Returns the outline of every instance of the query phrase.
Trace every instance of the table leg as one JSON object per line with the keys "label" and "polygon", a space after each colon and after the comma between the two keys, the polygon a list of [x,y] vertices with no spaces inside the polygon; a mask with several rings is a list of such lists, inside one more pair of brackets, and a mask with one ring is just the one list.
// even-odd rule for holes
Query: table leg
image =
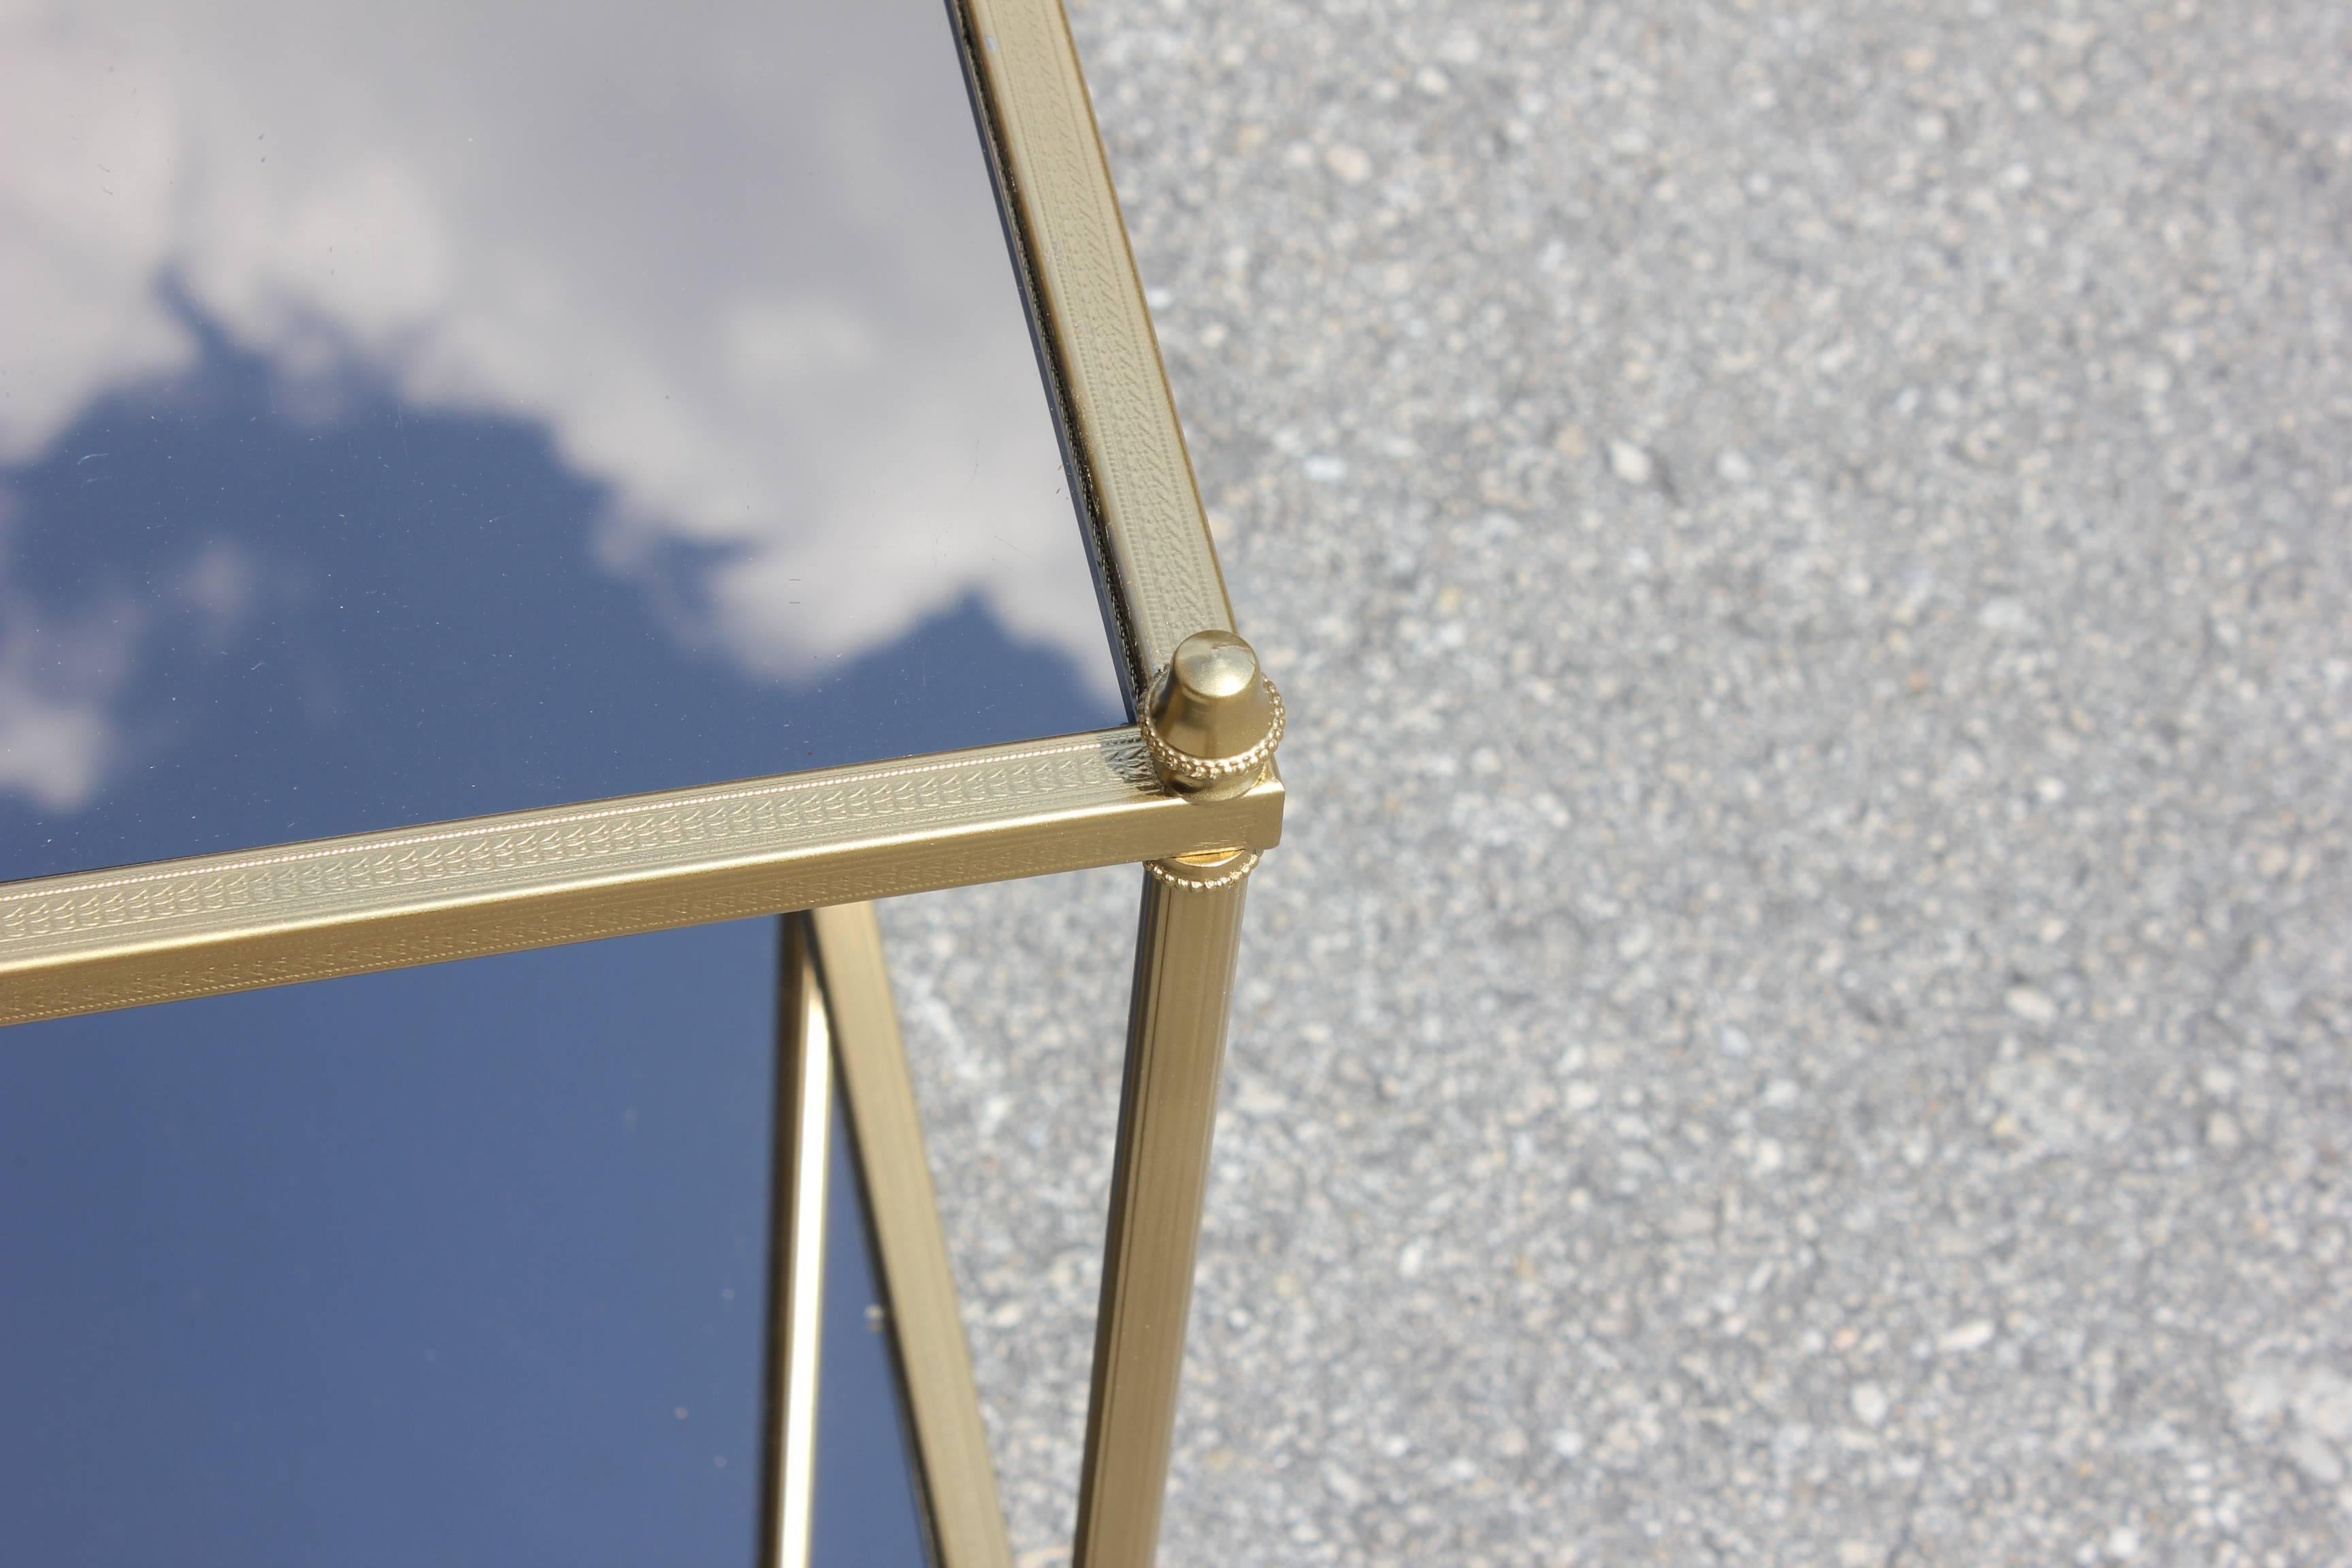
{"label": "table leg", "polygon": [[833,1056],[829,1019],[814,968],[804,916],[786,916],[782,921],[772,1209],[776,1233],[772,1243],[761,1568],[806,1568],[813,1511],[824,1264]]}
{"label": "table leg", "polygon": [[1150,1568],[1156,1553],[1246,882],[1256,856],[1239,852],[1151,864],[1145,879],[1095,1353],[1073,1568]]}
{"label": "table leg", "polygon": [[832,1027],[837,1075],[866,1189],[937,1568],[1013,1568],[992,1463],[874,905],[863,903],[814,910],[807,916]]}

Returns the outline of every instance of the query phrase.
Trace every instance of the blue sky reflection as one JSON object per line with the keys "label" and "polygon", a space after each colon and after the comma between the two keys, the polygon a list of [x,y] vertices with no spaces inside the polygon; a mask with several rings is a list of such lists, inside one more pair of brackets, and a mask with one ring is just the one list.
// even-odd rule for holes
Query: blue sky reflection
{"label": "blue sky reflection", "polygon": [[762,920],[9,1029],[0,1057],[0,1538],[10,1561],[47,1563],[312,1564],[749,1563],[756,1521],[775,924]]}
{"label": "blue sky reflection", "polygon": [[942,7],[934,0],[665,6],[265,0],[30,2],[0,8],[0,874],[4,879],[1051,733],[1118,721],[1116,681],[1065,477]]}
{"label": "blue sky reflection", "polygon": [[26,877],[1087,729],[1120,721],[1117,702],[1058,647],[1014,636],[976,589],[928,614],[891,643],[835,654],[792,679],[746,667],[711,631],[702,595],[715,546],[671,540],[627,577],[604,568],[588,541],[610,498],[562,463],[544,427],[520,419],[415,410],[378,388],[345,385],[330,421],[289,412],[282,376],[196,323],[205,350],[197,366],[166,384],[109,395],[62,434],[48,453],[0,479],[0,673],[16,662],[58,717],[0,773],[0,878]]}

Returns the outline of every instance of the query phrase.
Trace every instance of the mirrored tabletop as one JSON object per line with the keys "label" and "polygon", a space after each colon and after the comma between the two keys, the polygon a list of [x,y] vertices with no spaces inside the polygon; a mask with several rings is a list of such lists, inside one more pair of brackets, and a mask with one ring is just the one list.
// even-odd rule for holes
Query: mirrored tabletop
{"label": "mirrored tabletop", "polygon": [[0,881],[1097,728],[1124,718],[1096,590],[948,16],[940,0],[570,5],[546,0],[385,5],[356,0],[35,0],[0,13]]}

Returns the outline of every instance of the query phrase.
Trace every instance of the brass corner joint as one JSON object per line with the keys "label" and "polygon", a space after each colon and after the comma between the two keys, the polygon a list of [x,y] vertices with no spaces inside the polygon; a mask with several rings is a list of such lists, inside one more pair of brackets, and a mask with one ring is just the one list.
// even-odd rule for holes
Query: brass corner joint
{"label": "brass corner joint", "polygon": [[1230,631],[1210,630],[1194,633],[1177,647],[1169,663],[1152,678],[1139,717],[1139,728],[1155,770],[1171,790],[1198,801],[1220,801],[1244,794],[1266,774],[1286,727],[1284,702],[1248,643]]}
{"label": "brass corner joint", "polygon": [[[1150,860],[1144,884],[1072,1568],[1152,1568],[1164,1498],[1247,880],[1259,857],[1244,846]],[[1139,725],[1156,773],[1171,793],[1195,803],[1235,798],[1273,777],[1273,757],[1286,725],[1282,701],[1248,644],[1228,631],[1209,630],[1184,638],[1148,689]]]}

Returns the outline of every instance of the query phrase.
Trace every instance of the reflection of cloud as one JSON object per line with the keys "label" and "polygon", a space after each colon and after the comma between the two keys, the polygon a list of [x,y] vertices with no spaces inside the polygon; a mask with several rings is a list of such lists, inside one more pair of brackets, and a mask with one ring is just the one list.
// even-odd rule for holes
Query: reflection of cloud
{"label": "reflection of cloud", "polygon": [[723,326],[721,350],[735,384],[746,396],[762,397],[867,372],[877,356],[874,334],[866,322],[845,311],[814,300],[768,301],[751,300],[739,305]]}
{"label": "reflection of cloud", "polygon": [[20,794],[46,811],[63,812],[78,810],[95,795],[112,745],[111,727],[102,701],[61,702],[43,695],[8,658],[0,656],[0,791]]}
{"label": "reflection of cloud", "polygon": [[0,1],[0,462],[23,458],[43,447],[92,395],[116,384],[184,364],[194,348],[154,293],[157,268],[170,253],[173,223],[170,196],[181,140],[166,81],[135,63],[115,68],[103,52],[62,37],[33,10]]}
{"label": "reflection of cloud", "polygon": [[237,545],[223,540],[205,544],[176,582],[174,596],[196,613],[203,641],[215,647],[224,646],[251,614],[261,588],[260,574],[254,561]]}
{"label": "reflection of cloud", "polygon": [[6,552],[12,508],[8,492],[0,489],[0,794],[20,794],[46,811],[76,811],[93,797],[120,743],[109,707],[126,679],[143,619],[136,606],[118,604],[59,626],[47,623],[35,606],[6,586]]}
{"label": "reflection of cloud", "polygon": [[[1013,633],[1055,643],[1108,688],[1111,668],[948,31],[936,0],[616,9],[535,3],[229,0],[198,8],[160,0],[0,1],[0,462],[39,452],[94,395],[187,363],[194,349],[157,291],[167,274],[237,342],[299,377],[357,355],[415,404],[541,420],[567,461],[616,498],[598,558],[625,572],[657,559],[665,542],[696,543],[704,624],[688,628],[761,674],[792,677],[888,640],[976,590]],[[80,733],[58,706],[20,698],[21,732]],[[81,775],[59,762],[41,775],[53,799]]]}

